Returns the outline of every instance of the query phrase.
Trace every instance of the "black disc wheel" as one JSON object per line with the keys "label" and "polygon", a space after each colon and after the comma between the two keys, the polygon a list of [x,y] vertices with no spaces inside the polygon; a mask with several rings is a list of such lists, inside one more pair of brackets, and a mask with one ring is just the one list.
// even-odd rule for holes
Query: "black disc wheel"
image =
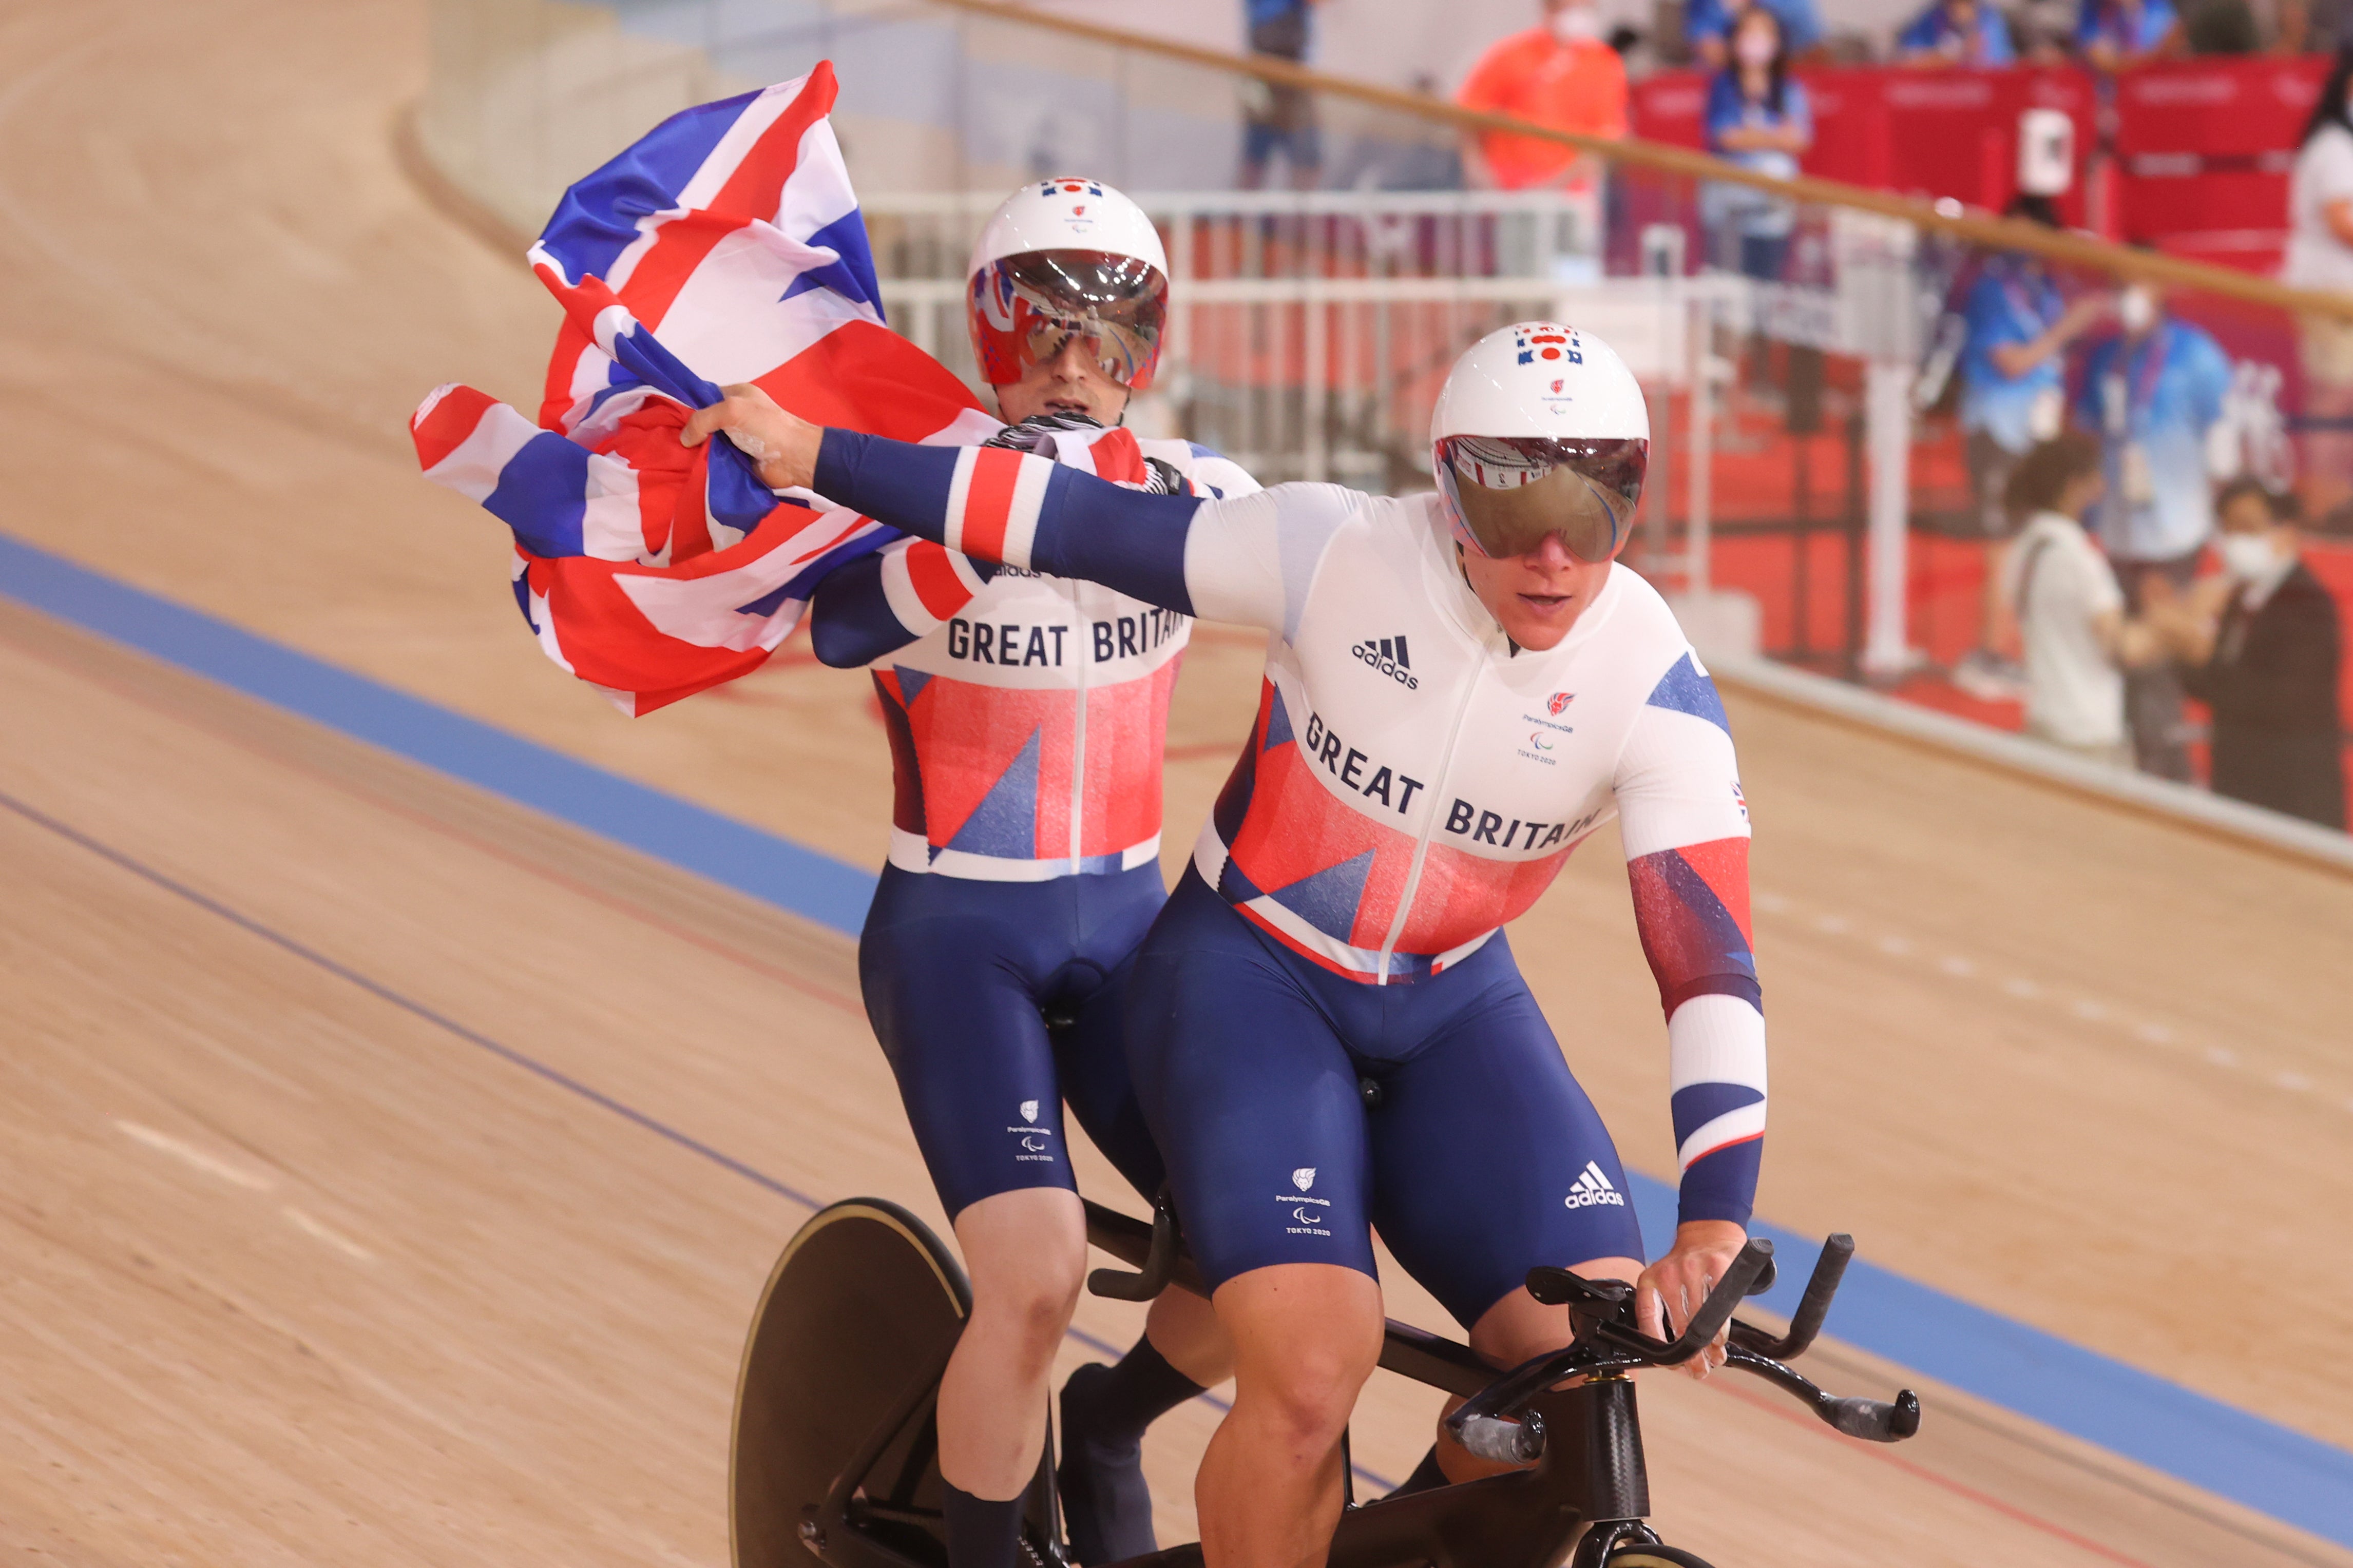
{"label": "black disc wheel", "polygon": [[847,1467],[860,1466],[861,1527],[892,1537],[915,1561],[944,1561],[938,1523],[940,1495],[930,1393],[970,1309],[970,1289],[957,1263],[929,1228],[900,1206],[879,1199],[852,1199],[831,1205],[811,1217],[783,1250],[754,1314],[740,1371],[731,1455],[730,1525],[734,1568],[809,1568],[809,1552],[824,1550],[822,1505]]}
{"label": "black disc wheel", "polygon": [[1611,1552],[1607,1560],[1608,1568],[1712,1568],[1704,1560],[1687,1551],[1659,1544],[1630,1544]]}

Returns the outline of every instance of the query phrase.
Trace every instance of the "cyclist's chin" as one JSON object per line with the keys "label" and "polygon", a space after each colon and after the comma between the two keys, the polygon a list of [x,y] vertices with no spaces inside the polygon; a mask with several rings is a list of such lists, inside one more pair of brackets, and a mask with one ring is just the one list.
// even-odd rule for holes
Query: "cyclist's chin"
{"label": "cyclist's chin", "polygon": [[1516,645],[1533,651],[1546,651],[1556,646],[1570,632],[1586,602],[1583,595],[1543,595],[1525,594],[1515,595],[1499,619]]}
{"label": "cyclist's chin", "polygon": [[1532,573],[1510,562],[1492,563],[1487,571],[1472,573],[1472,588],[1515,645],[1533,651],[1546,651],[1558,645],[1571,631],[1607,574],[1607,563],[1598,569],[1577,563],[1565,569]]}

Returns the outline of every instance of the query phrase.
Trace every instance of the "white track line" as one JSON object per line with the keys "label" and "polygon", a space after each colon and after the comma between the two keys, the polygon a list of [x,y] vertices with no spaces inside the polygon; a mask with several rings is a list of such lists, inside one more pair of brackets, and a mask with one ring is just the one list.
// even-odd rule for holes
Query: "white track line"
{"label": "white track line", "polygon": [[207,1174],[250,1191],[267,1191],[275,1184],[273,1179],[244,1169],[218,1158],[183,1141],[142,1124],[119,1119],[113,1123],[117,1129],[133,1141],[170,1155]]}
{"label": "white track line", "polygon": [[[273,1177],[249,1171],[164,1132],[128,1120],[116,1119],[113,1126],[132,1141],[173,1157],[204,1173],[248,1191],[269,1191],[277,1184]],[[281,1215],[296,1228],[356,1261],[373,1261],[375,1254],[294,1205],[283,1206]]]}
{"label": "white track line", "polygon": [[[2183,1037],[2185,1031],[2168,1023],[2134,1016],[2129,1009],[2110,1001],[2015,973],[1997,977],[1975,958],[1947,952],[1935,958],[1936,970],[1957,980],[1982,979],[2010,998],[2025,1003],[2062,1004],[2075,1020],[2121,1027],[2144,1043],[2179,1048],[2206,1064],[2221,1069],[2247,1071],[2265,1086],[2295,1095],[2338,1093],[2303,1072],[2245,1061],[2238,1051],[2217,1045],[2200,1046]],[[1753,908],[1760,913],[1792,916],[1812,931],[1831,937],[1852,936],[1889,959],[1903,959],[1920,952],[1913,939],[1891,931],[1869,936],[1853,919],[1825,910],[1805,914],[1794,900],[1779,893],[1760,891],[1752,896]],[[2353,1111],[2353,1097],[2342,1100],[2343,1108]]]}
{"label": "white track line", "polygon": [[375,1256],[371,1251],[331,1228],[297,1207],[288,1205],[281,1210],[285,1218],[299,1229],[359,1262],[372,1261]]}

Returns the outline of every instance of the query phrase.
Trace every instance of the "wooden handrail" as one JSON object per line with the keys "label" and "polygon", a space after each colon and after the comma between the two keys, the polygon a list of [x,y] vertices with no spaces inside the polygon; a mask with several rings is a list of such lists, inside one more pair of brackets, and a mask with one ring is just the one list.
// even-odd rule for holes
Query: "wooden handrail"
{"label": "wooden handrail", "polygon": [[2038,255],[2056,262],[2104,271],[2120,279],[2200,289],[2298,314],[2353,318],[2353,296],[2299,289],[2244,272],[2050,228],[2028,220],[1940,210],[1929,203],[1863,186],[1808,176],[1784,180],[1758,174],[1709,154],[1659,143],[1600,138],[1455,105],[1435,98],[1317,71],[1277,58],[1238,55],[1039,11],[1004,0],[924,0],[941,8],[1050,31],[1227,73],[1303,89],[1470,131],[1502,131],[1567,146],[1613,163],[1681,177],[1747,185],[1786,199],[1868,211],[1994,249]]}

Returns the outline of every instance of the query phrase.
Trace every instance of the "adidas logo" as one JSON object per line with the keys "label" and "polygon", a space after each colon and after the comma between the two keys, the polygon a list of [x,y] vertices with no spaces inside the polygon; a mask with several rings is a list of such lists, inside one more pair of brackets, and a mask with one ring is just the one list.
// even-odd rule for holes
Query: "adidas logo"
{"label": "adidas logo", "polygon": [[1397,680],[1409,689],[1418,689],[1418,679],[1410,673],[1406,636],[1400,635],[1357,643],[1350,652],[1378,671]]}
{"label": "adidas logo", "polygon": [[1565,1199],[1565,1205],[1572,1209],[1605,1205],[1624,1206],[1625,1196],[1614,1188],[1597,1163],[1589,1160]]}

